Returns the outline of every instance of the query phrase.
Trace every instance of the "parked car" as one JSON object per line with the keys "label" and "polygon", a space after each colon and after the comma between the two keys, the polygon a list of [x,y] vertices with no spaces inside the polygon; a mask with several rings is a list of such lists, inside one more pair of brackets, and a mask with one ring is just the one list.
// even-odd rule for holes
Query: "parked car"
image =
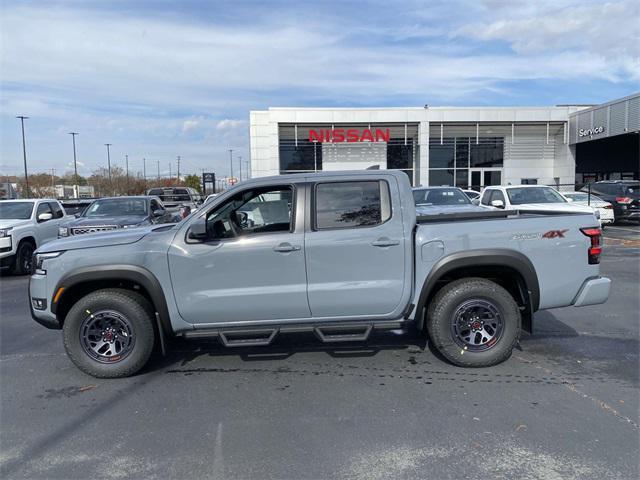
{"label": "parked car", "polygon": [[[591,193],[595,194],[603,200],[611,203],[613,206],[615,221],[640,221],[640,181],[636,180],[609,180],[592,183],[590,187]],[[589,184],[580,189],[584,192],[589,192]]]}
{"label": "parked car", "polygon": [[169,210],[177,210],[182,206],[189,206],[192,210],[196,210],[202,202],[202,196],[198,191],[190,187],[158,187],[147,190],[146,194],[152,196],[156,196],[161,199],[165,206]]}
{"label": "parked car", "polygon": [[472,201],[478,199],[479,199],[480,195],[481,195],[480,192],[473,190],[462,190],[465,195]]}
{"label": "parked car", "polygon": [[419,187],[413,189],[413,194],[417,215],[431,215],[445,213],[482,211],[483,208],[472,204],[471,200],[460,188],[454,187]]}
{"label": "parked car", "polygon": [[[29,290],[33,318],[44,326],[63,330],[64,345],[71,360],[84,372],[97,377],[120,377],[134,374],[145,365],[156,344],[164,352],[167,337],[216,338],[227,347],[269,345],[279,333],[313,332],[321,342],[365,341],[374,329],[399,329],[413,326],[427,333],[434,347],[449,361],[462,367],[483,367],[497,364],[507,359],[518,342],[522,328],[531,332],[534,312],[540,309],[598,304],[607,301],[611,280],[600,276],[601,231],[593,214],[515,214],[505,211],[475,211],[458,220],[458,214],[417,217],[409,177],[394,169],[350,172],[327,172],[250,179],[225,192],[179,224],[118,231],[50,242],[38,250]],[[253,221],[248,223],[245,212],[252,212]]]}
{"label": "parked car", "polygon": [[141,196],[128,196],[124,197],[106,197],[94,201],[77,217],[60,225],[58,232],[58,238],[93,233],[105,232],[122,228],[129,228],[164,223],[170,223],[174,221],[173,216],[165,208],[161,201],[157,197]]}
{"label": "parked car", "polygon": [[91,198],[79,198],[77,199],[63,199],[59,200],[68,215],[73,216],[79,216],[83,212],[85,208],[89,206],[95,199]]}
{"label": "parked car", "polygon": [[599,220],[599,211],[594,208],[571,203],[560,193],[552,187],[540,185],[510,185],[508,186],[489,186],[485,188],[481,197],[479,204],[485,208],[496,209],[517,210],[523,212],[529,211],[538,212],[563,212],[590,213],[595,215]]}
{"label": "parked car", "polygon": [[612,204],[605,201],[594,195],[590,195],[584,192],[562,192],[562,195],[574,204],[578,205],[589,206],[595,209],[599,212],[599,217],[603,229],[606,225],[614,223],[614,213]]}
{"label": "parked car", "polygon": [[0,200],[0,267],[7,268],[17,274],[30,274],[33,254],[36,249],[49,241],[56,239],[60,223],[66,220],[66,214],[64,209],[56,199],[28,199],[24,200]]}

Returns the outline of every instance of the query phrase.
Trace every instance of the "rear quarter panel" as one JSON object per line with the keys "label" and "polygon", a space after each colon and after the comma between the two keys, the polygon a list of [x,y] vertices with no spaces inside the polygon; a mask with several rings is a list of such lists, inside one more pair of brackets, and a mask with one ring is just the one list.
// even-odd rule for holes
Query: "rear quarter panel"
{"label": "rear quarter panel", "polygon": [[[599,265],[589,265],[588,257],[589,238],[581,232],[580,228],[597,227],[598,223],[593,215],[563,215],[561,216],[521,216],[503,219],[425,224],[418,225],[416,236],[416,295],[413,302],[416,303],[422,286],[436,262],[453,253],[483,249],[508,249],[517,251],[527,256],[534,266],[538,279],[540,291],[540,310],[571,305],[585,279],[599,276]],[[562,231],[561,237],[542,236],[549,231]]]}

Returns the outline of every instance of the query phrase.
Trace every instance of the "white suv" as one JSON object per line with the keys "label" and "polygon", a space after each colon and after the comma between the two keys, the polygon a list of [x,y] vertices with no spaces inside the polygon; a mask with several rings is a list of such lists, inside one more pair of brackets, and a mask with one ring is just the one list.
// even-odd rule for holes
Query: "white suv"
{"label": "white suv", "polygon": [[48,241],[57,239],[59,224],[66,219],[65,211],[58,201],[53,199],[27,199],[23,200],[0,200],[0,267],[9,267],[14,273],[21,274],[30,273],[33,253],[36,249]]}
{"label": "white suv", "polygon": [[508,186],[490,186],[485,188],[480,199],[480,205],[487,208],[525,211],[562,212],[572,212],[593,213],[599,221],[599,212],[595,209],[585,205],[578,205],[570,202],[560,193],[552,187],[540,185],[510,185]]}

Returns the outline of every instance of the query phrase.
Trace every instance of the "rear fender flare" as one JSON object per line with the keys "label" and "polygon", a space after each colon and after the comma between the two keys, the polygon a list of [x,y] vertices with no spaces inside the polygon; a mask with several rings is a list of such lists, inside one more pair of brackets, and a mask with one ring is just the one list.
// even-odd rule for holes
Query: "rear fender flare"
{"label": "rear fender flare", "polygon": [[[453,253],[438,260],[429,273],[422,287],[417,306],[416,315],[421,315],[438,281],[449,273],[461,268],[478,267],[507,267],[519,273],[525,283],[525,288],[529,298],[529,309],[531,314],[538,310],[540,302],[540,292],[537,274],[532,262],[522,253],[507,249],[480,249]],[[419,326],[422,327],[423,318],[418,316]]]}

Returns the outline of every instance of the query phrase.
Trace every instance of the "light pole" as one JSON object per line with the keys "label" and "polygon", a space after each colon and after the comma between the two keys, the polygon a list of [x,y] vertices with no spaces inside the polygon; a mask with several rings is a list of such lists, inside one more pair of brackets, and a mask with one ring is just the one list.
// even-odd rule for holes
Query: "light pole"
{"label": "light pole", "polygon": [[76,149],[75,140],[75,136],[79,134],[80,133],[74,132],[69,132],[70,135],[72,135],[73,147],[74,169],[74,198],[78,198],[78,189],[77,182],[78,184],[77,164]]}
{"label": "light pole", "polygon": [[180,180],[180,163],[181,157],[179,156],[177,156],[177,180],[178,184]]}
{"label": "light pole", "polygon": [[116,194],[113,190],[112,178],[111,174],[110,153],[110,146],[113,144],[107,143],[103,145],[107,146],[108,167],[108,172],[109,186],[112,192],[112,195]]}
{"label": "light pole", "polygon": [[26,147],[24,127],[24,120],[30,118],[26,116],[17,116],[16,118],[20,119],[21,121],[22,136],[23,150],[24,169],[25,177],[25,190],[28,198],[30,195],[28,180],[27,166],[26,153]]}
{"label": "light pole", "polygon": [[232,155],[233,149],[229,149],[230,157],[230,178],[234,177],[233,176],[233,159]]}
{"label": "light pole", "polygon": [[242,157],[240,156],[238,156],[239,162],[239,180],[241,183],[242,179]]}
{"label": "light pole", "polygon": [[126,189],[128,195],[129,193],[129,179],[128,160],[128,154],[125,154],[126,175]]}
{"label": "light pole", "polygon": [[160,178],[160,161],[158,160],[156,161],[157,165],[157,179],[159,182]]}

